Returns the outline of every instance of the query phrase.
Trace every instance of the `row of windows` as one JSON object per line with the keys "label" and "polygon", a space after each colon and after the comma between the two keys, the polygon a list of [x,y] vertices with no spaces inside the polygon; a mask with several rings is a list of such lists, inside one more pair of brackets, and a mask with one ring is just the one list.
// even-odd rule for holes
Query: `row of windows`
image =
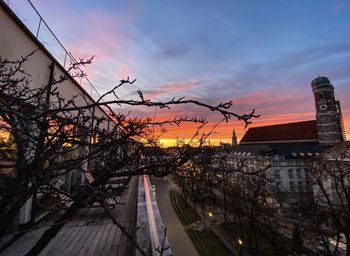
{"label": "row of windows", "polygon": [[303,166],[305,165],[304,162],[300,161],[293,161],[295,162],[291,161],[272,161],[272,166]]}
{"label": "row of windows", "polygon": [[[295,186],[295,182],[291,181],[289,183],[290,187],[290,191],[292,192],[296,191],[296,189],[300,192],[304,192],[304,189],[303,182],[300,182],[300,181],[296,183],[297,185],[297,189]],[[312,191],[311,183],[308,180],[305,184],[305,190],[308,192]]]}
{"label": "row of windows", "polygon": [[[244,163],[247,164],[253,164],[260,165],[264,165],[267,163],[263,160],[259,160],[249,159],[244,159]],[[237,159],[229,159],[229,162],[235,162],[233,163],[238,162],[235,160]],[[236,160],[240,161],[240,159],[238,159]]]}
{"label": "row of windows", "polygon": [[[303,169],[296,169],[296,177],[298,178],[302,178]],[[288,169],[288,174],[289,178],[294,178],[294,173],[295,175],[294,169]],[[279,171],[278,169],[274,171],[274,175],[276,179],[277,179],[281,178],[280,169]],[[304,175],[305,177],[309,177],[309,173],[307,169],[304,169]]]}
{"label": "row of windows", "polygon": [[[289,184],[289,188],[291,192],[297,192],[295,191],[304,192],[311,192],[312,190],[312,183],[308,181],[306,182],[305,183],[305,187],[303,183],[304,182],[299,181],[299,182],[290,181]],[[276,191],[282,191],[282,186],[281,188],[282,182],[279,181],[275,183]]]}

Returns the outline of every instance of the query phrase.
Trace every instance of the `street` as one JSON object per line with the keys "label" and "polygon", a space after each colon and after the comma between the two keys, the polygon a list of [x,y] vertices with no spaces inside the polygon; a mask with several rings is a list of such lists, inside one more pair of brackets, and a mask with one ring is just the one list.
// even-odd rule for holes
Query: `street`
{"label": "street", "polygon": [[156,190],[156,199],[162,220],[165,227],[167,227],[167,236],[174,256],[195,256],[199,255],[194,245],[189,237],[186,232],[184,227],[178,218],[176,213],[173,208],[169,195],[169,191],[171,190],[173,185],[169,182],[163,178],[156,178],[152,177],[151,182],[153,186],[154,183]]}

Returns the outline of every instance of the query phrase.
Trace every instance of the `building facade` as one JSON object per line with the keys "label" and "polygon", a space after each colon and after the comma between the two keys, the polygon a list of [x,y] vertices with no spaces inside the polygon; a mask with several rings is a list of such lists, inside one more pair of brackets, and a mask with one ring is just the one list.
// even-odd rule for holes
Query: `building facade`
{"label": "building facade", "polygon": [[232,167],[236,168],[244,162],[243,170],[248,172],[264,170],[269,178],[272,190],[280,198],[297,198],[304,195],[308,196],[313,194],[313,182],[310,171],[313,159],[318,157],[329,148],[345,140],[341,110],[339,101],[335,100],[334,88],[327,77],[318,77],[311,82],[311,86],[314,94],[316,113],[316,119],[306,121],[250,128],[245,134],[238,145],[232,145],[231,151],[227,156],[227,164]]}

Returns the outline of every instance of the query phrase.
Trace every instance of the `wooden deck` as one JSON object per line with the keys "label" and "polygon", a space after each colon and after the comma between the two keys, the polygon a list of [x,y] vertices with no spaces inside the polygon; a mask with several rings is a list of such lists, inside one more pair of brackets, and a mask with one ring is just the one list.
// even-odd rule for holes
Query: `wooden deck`
{"label": "wooden deck", "polygon": [[[72,219],[64,225],[56,235],[42,251],[39,255],[48,255],[52,256],[71,255],[83,256],[92,255],[100,256],[105,255],[134,255],[134,249],[128,239],[104,212],[101,207],[91,207],[79,210],[78,214]],[[112,212],[113,216],[129,230],[135,230],[136,226],[137,193],[138,181],[138,177],[134,177],[130,180],[129,187],[120,198],[119,202],[124,203],[123,205],[116,205]],[[24,255],[33,247],[47,227],[27,233],[22,239],[19,239],[8,248],[1,255],[11,256]]]}
{"label": "wooden deck", "polygon": [[43,226],[39,228],[31,231],[27,233],[21,237],[14,243],[9,246],[6,250],[1,253],[0,254],[2,256],[11,256],[26,255],[37,241],[39,241],[40,238],[45,231],[51,227],[49,226]]}
{"label": "wooden deck", "polygon": [[[94,255],[133,255],[134,250],[126,236],[121,231],[103,211],[104,210],[98,207],[96,208],[88,208],[80,210],[77,216],[62,227],[58,233],[43,250],[40,255],[48,255],[52,256],[65,255],[77,255],[81,256]],[[137,190],[137,177],[131,179],[128,190],[124,192],[119,201],[124,205],[117,205],[113,210],[112,214],[116,219],[130,230],[135,230]]]}

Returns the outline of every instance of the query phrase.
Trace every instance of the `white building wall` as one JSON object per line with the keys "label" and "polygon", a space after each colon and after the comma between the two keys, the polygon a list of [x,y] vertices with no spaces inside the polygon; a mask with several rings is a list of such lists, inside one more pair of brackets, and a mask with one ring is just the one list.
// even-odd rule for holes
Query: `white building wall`
{"label": "white building wall", "polygon": [[[47,85],[49,77],[49,67],[54,60],[55,64],[55,72],[57,77],[58,77],[65,72],[63,67],[41,47],[44,47],[30,37],[24,30],[24,29],[17,24],[12,17],[10,17],[4,9],[0,8],[0,56],[5,59],[12,60],[19,59],[27,55],[36,50],[36,52],[24,63],[23,68],[26,72],[31,75],[31,81],[30,85],[33,88],[38,88]],[[68,99],[81,94],[85,96],[89,103],[93,103],[92,99],[84,89],[80,87],[78,83],[71,78],[58,85],[57,86],[60,93],[64,98]],[[108,115],[100,108],[95,108],[95,115],[99,117],[104,117],[108,120]],[[79,95],[75,101],[77,106],[81,106],[86,104],[84,99]],[[107,129],[107,121],[103,128]]]}
{"label": "white building wall", "polygon": [[[35,51],[24,64],[23,68],[25,72],[31,75],[30,79],[31,81],[30,86],[34,89],[47,85],[50,72],[49,67],[54,61],[55,65],[55,72],[56,78],[65,73],[65,70],[43,47],[36,39],[31,36],[30,32],[16,23],[15,19],[8,14],[3,8],[0,8],[0,54],[1,58],[13,61],[26,56],[32,52]],[[90,104],[94,102],[93,100],[88,94],[73,78],[69,78],[62,83],[57,85],[58,90],[63,98],[70,99],[74,96],[78,96],[75,100],[75,104],[78,106],[82,106],[86,104],[84,98],[87,99],[87,103]],[[27,223],[31,218],[31,212],[32,198],[30,198],[22,208],[20,214],[20,223]],[[94,113],[95,117],[103,117],[107,120],[101,124],[101,129],[112,129],[113,123],[105,112],[100,108],[96,106]],[[85,95],[83,97],[79,95]]]}
{"label": "white building wall", "polygon": [[267,175],[271,180],[271,186],[275,189],[276,193],[285,193],[292,194],[302,192],[312,192],[312,184],[311,179],[307,171],[309,163],[301,160],[287,159],[283,159],[285,158],[280,156],[270,157],[266,157],[251,155],[249,156],[240,154],[242,155],[230,155],[228,158],[228,163],[229,165],[237,168],[238,164],[243,160],[247,166],[244,171],[251,170],[262,170],[266,169]]}

